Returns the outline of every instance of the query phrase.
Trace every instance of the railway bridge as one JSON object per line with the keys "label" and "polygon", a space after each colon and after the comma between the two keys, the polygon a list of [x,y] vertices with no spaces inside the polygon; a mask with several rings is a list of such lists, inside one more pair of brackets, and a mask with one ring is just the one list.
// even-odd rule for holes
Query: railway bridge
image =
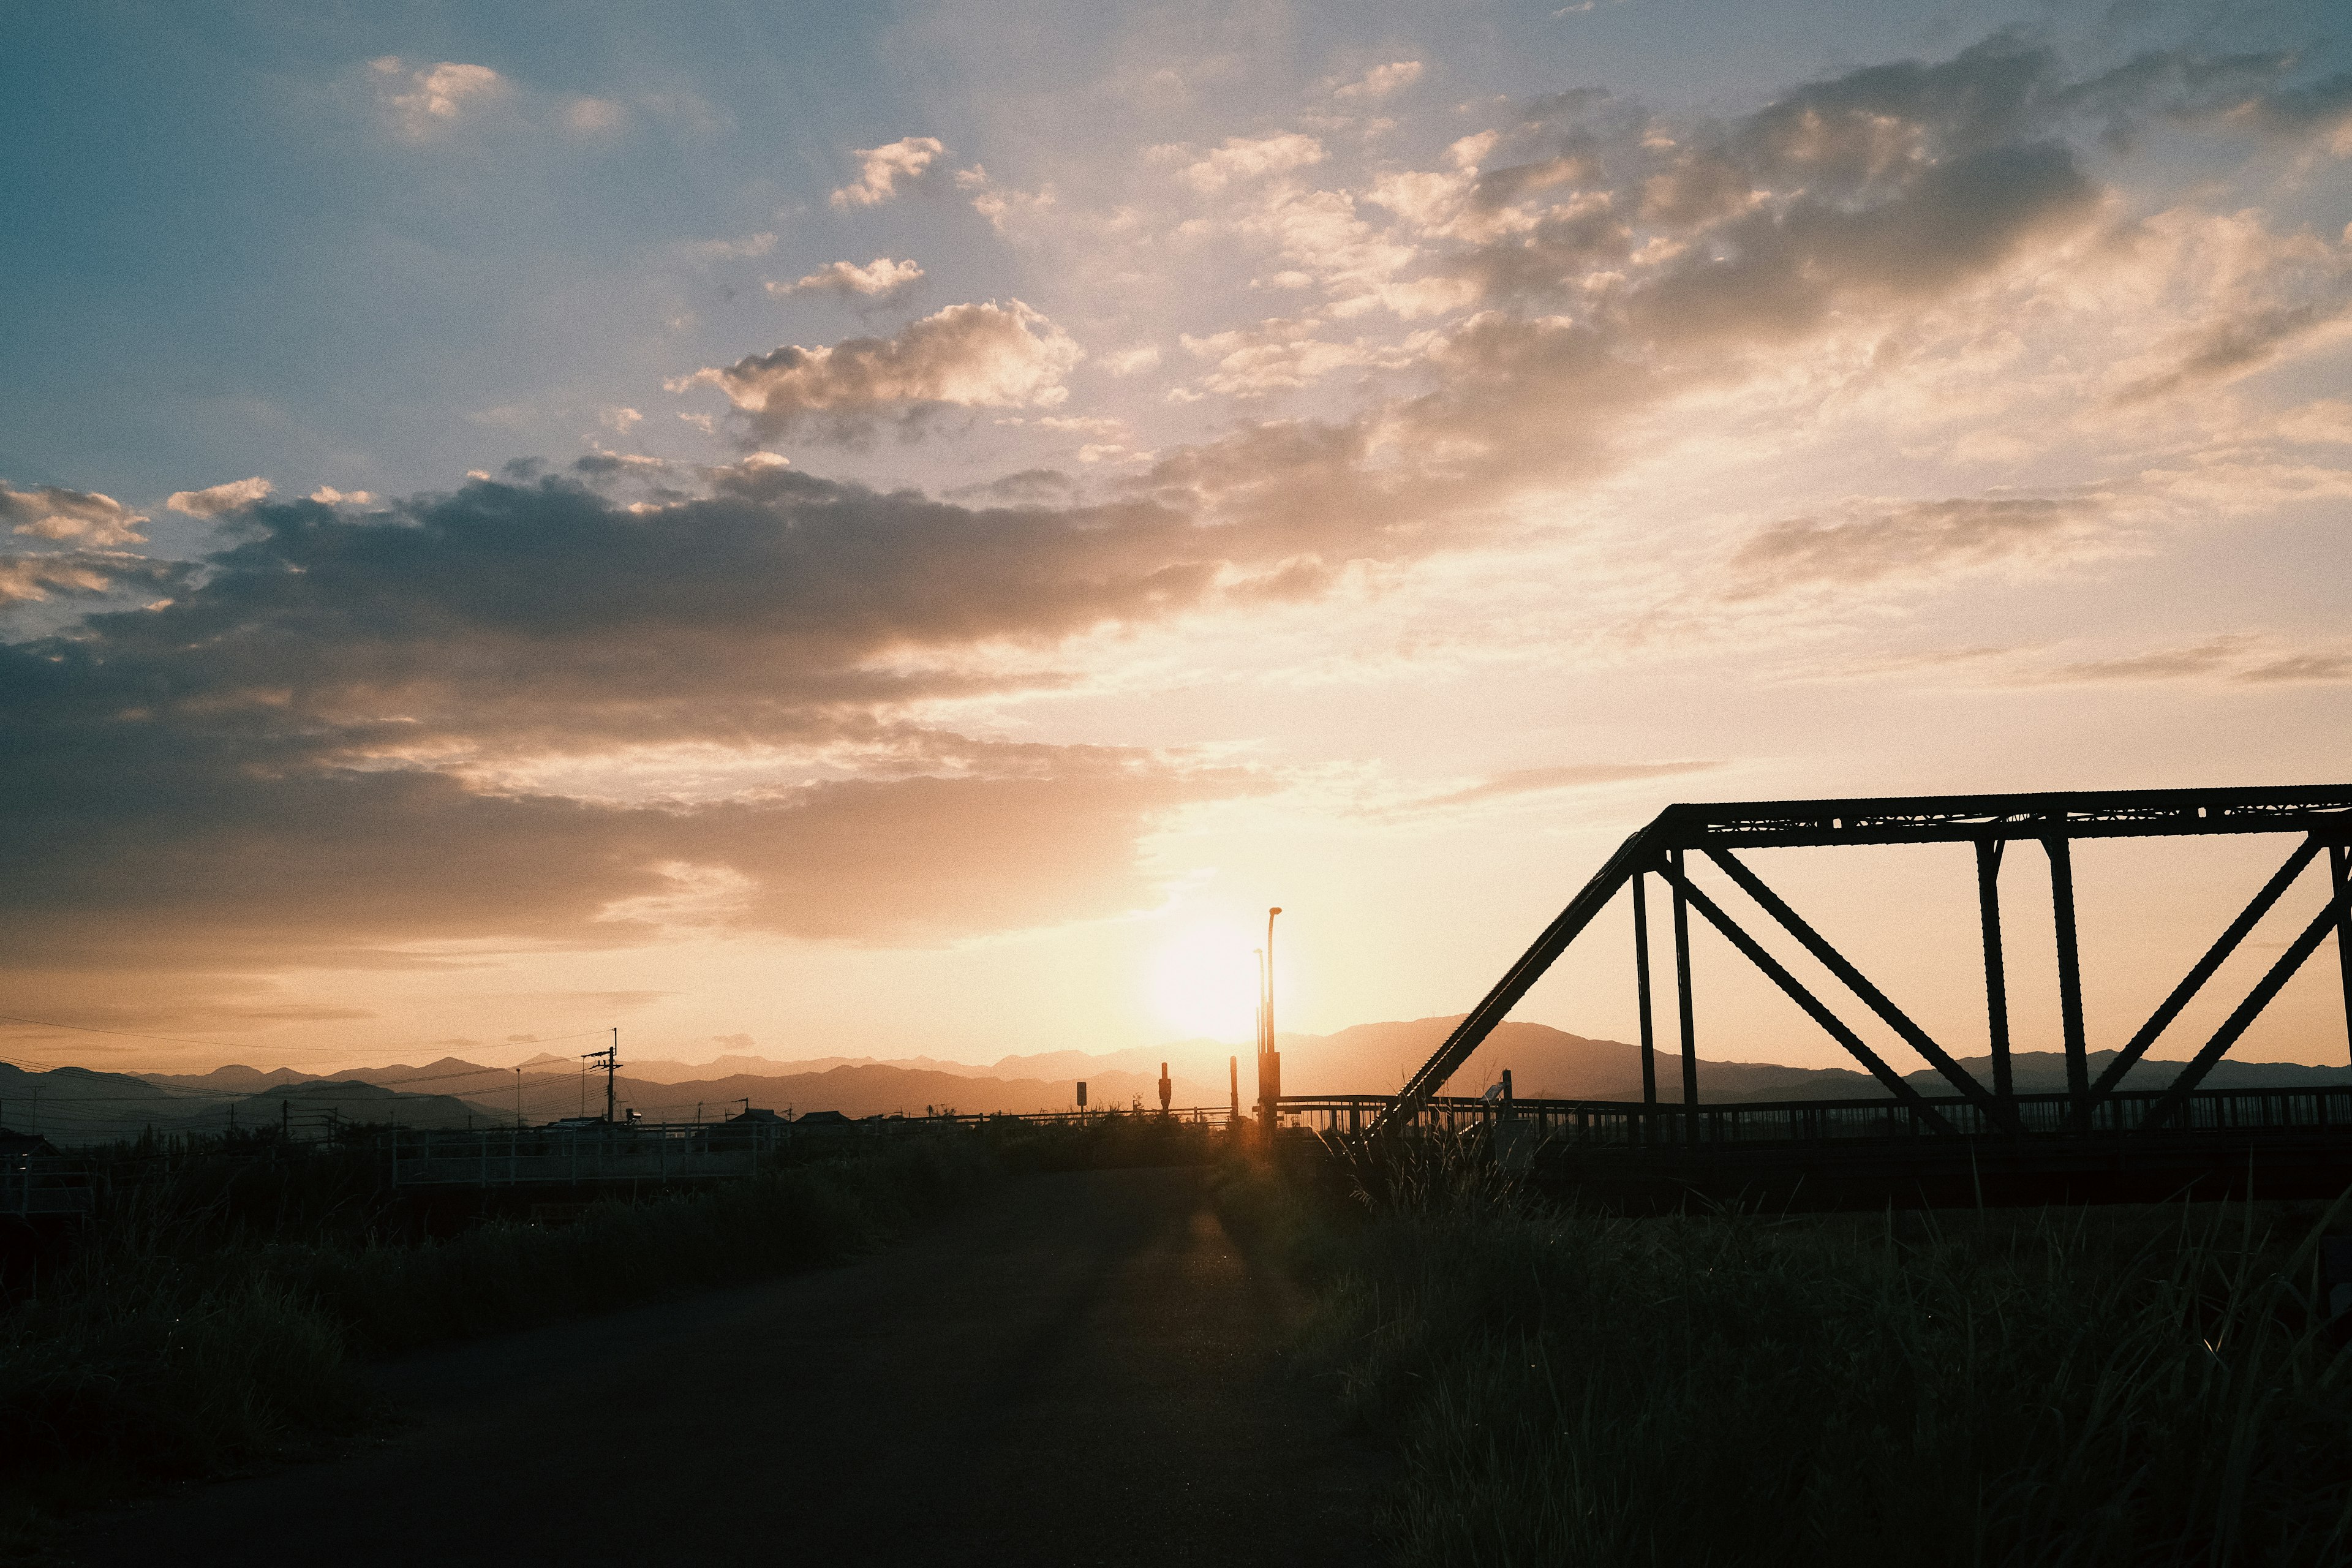
{"label": "railway bridge", "polygon": [[[2069,1198],[2158,1198],[2182,1192],[2332,1195],[2352,1185],[2352,1086],[2307,1089],[2206,1089],[2200,1086],[2303,965],[2333,937],[2352,1060],[2352,785],[1807,800],[1672,805],[1624,841],[1394,1097],[1284,1100],[1284,1111],[1305,1124],[1381,1134],[1438,1124],[1488,1129],[1500,1152],[1581,1184],[1661,1201],[1690,1194],[1766,1202],[2011,1202]],[[1740,858],[1749,848],[1971,844],[1980,925],[1990,1081],[1981,1081]],[[2093,1079],[2084,1012],[2072,855],[2077,840],[2252,834],[2288,838],[2284,858]],[[1566,950],[1619,902],[1630,906],[1643,1094],[1641,1101],[1475,1100],[1441,1095],[1447,1081]],[[1883,1100],[1702,1104],[1690,943],[1696,913],[1885,1088]],[[1999,879],[2007,849],[2037,847],[2048,868],[2066,1089],[2059,1094],[2020,1094],[2011,1079],[2009,991]],[[2317,906],[2166,1088],[2126,1091],[2124,1079],[2274,909],[2304,881],[2319,882]],[[1662,1095],[1647,909],[1653,879],[1670,902],[1678,1095]],[[1836,1004],[1803,982],[1691,875],[1706,861],[1844,992]],[[1925,1093],[1867,1043],[1849,1018],[1857,1005],[1929,1065],[1943,1092]]]}

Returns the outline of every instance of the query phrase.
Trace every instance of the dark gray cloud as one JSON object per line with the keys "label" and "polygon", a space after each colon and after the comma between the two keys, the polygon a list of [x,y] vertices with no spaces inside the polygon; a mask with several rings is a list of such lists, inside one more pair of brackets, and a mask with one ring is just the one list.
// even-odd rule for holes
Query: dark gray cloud
{"label": "dark gray cloud", "polygon": [[[974,742],[896,716],[908,700],[989,688],[990,679],[952,668],[956,652],[997,640],[1041,643],[1109,623],[1162,617],[1211,601],[1219,573],[1265,546],[1246,532],[1209,533],[1146,501],[1076,510],[968,509],[834,483],[772,464],[720,470],[698,500],[635,510],[572,479],[483,482],[356,516],[308,501],[250,505],[234,516],[235,542],[161,608],[90,616],[65,633],[0,647],[0,807],[13,829],[0,848],[0,921],[20,963],[139,946],[151,957],[288,954],[463,935],[609,942],[676,920],[716,920],[815,937],[912,942],[1113,911],[1146,900],[1134,846],[1157,816],[1185,803],[1260,788],[1248,775],[1139,752]],[[876,777],[795,782],[718,805],[611,804],[490,788],[452,769],[469,759],[682,741],[861,747]],[[932,674],[883,674],[872,661],[913,654],[947,661]]]}
{"label": "dark gray cloud", "polygon": [[0,609],[53,600],[81,601],[102,599],[124,593],[168,591],[186,575],[184,565],[120,552],[65,548],[34,552],[0,551]]}

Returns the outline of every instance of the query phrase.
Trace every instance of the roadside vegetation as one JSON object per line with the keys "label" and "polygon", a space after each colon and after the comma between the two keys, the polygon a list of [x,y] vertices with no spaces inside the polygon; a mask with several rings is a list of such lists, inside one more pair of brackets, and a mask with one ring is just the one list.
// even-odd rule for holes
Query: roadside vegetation
{"label": "roadside vegetation", "polygon": [[385,1200],[362,1153],[332,1151],[294,1163],[196,1157],[177,1162],[168,1180],[111,1191],[90,1238],[41,1268],[16,1270],[0,1316],[0,1559],[33,1551],[56,1515],[167,1480],[216,1476],[319,1449],[362,1428],[374,1416],[361,1373],[365,1361],[424,1346],[778,1275],[867,1250],[964,1200],[992,1181],[1002,1166],[982,1139],[918,1135],[694,1193],[578,1205],[555,1224],[491,1216],[446,1235]]}
{"label": "roadside vegetation", "polygon": [[1221,1158],[1228,1143],[1221,1122],[1194,1122],[1142,1110],[1111,1110],[1076,1121],[1031,1123],[1006,1118],[982,1124],[991,1150],[1013,1171],[1053,1171],[1213,1163]]}
{"label": "roadside vegetation", "polygon": [[1626,1218],[1547,1202],[1464,1150],[1361,1176],[1352,1194],[1321,1191],[1264,1166],[1227,1168],[1223,1191],[1229,1223],[1284,1258],[1315,1289],[1299,1357],[1365,1425],[1402,1451],[1403,1478],[1382,1522],[1399,1560],[1411,1564],[1945,1565],[2331,1564],[2352,1559],[2352,1357],[2322,1318],[2316,1239],[2343,1215],[2317,1205],[2252,1205],[1787,1216],[1725,1213]]}

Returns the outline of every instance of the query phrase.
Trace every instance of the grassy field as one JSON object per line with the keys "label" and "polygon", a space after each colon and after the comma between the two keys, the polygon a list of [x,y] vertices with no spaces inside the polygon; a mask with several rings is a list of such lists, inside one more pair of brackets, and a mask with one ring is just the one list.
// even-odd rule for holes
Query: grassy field
{"label": "grassy field", "polygon": [[37,1544],[53,1517],[172,1479],[215,1476],[315,1449],[364,1427],[373,1415],[359,1373],[364,1361],[424,1345],[760,1279],[845,1257],[882,1242],[982,1189],[1003,1167],[981,1139],[909,1136],[870,1152],[796,1165],[689,1195],[593,1205],[560,1226],[491,1220],[449,1236],[421,1237],[372,1200],[362,1163],[329,1156],[299,1172],[189,1161],[167,1182],[115,1198],[92,1240],[26,1283],[0,1313],[0,1558]]}
{"label": "grassy field", "polygon": [[1351,1202],[1260,1168],[1228,1175],[1227,1217],[1286,1257],[1317,1293],[1300,1358],[1358,1417],[1401,1448],[1404,1479],[1383,1521],[1399,1560],[1414,1564],[2328,1564],[2352,1560],[2352,1363],[2317,1312],[2316,1237],[2339,1217],[2311,1205],[2221,1205],[1779,1217],[1729,1214],[1627,1219],[1548,1204],[1462,1156],[1425,1160],[1362,1182]]}

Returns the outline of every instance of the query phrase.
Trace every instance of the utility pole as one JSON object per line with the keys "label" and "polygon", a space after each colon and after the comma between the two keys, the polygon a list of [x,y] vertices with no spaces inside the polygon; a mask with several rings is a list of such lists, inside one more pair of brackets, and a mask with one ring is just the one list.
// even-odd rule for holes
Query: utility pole
{"label": "utility pole", "polygon": [[523,1068],[519,1064],[515,1068],[517,1082],[517,1099],[516,1127],[518,1131],[521,1131],[523,1126],[523,1087],[522,1083]]}
{"label": "utility pole", "polygon": [[600,1065],[607,1075],[606,1107],[605,1123],[613,1123],[615,1116],[615,1077],[617,1069],[617,1026],[612,1029],[612,1044],[604,1049],[583,1054],[582,1059],[586,1062]]}

